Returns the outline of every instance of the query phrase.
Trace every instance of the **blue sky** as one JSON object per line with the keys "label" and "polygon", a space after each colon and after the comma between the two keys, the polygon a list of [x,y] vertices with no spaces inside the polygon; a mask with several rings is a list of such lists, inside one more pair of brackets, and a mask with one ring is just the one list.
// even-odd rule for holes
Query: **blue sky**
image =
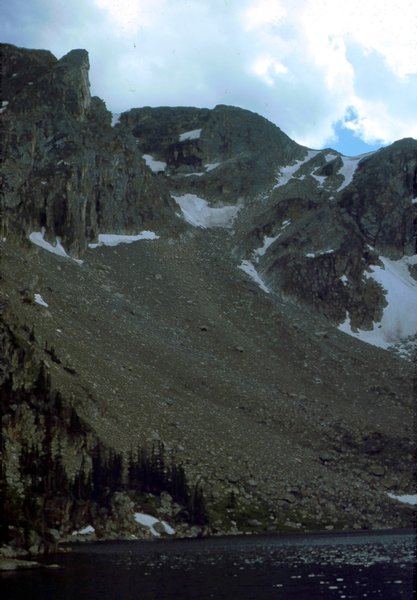
{"label": "blue sky", "polygon": [[241,106],[265,116],[298,142],[313,148],[332,147],[347,155],[357,155],[405,137],[417,137],[417,3],[412,0],[224,0],[46,0],[15,0],[0,3],[0,40],[28,48],[48,48],[58,59],[73,48],[84,48],[89,51],[91,92],[101,97],[113,113],[139,106],[182,105],[212,107],[220,103]]}

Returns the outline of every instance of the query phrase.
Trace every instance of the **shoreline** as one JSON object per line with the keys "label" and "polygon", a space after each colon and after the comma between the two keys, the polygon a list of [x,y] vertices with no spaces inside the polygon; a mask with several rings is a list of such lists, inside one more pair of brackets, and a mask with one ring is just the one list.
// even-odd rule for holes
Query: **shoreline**
{"label": "shoreline", "polygon": [[[411,527],[401,528],[366,529],[356,530],[336,530],[330,531],[326,530],[308,531],[285,531],[212,535],[189,537],[190,536],[147,539],[136,539],[119,537],[115,539],[108,538],[79,540],[73,542],[65,541],[57,545],[57,547],[49,552],[37,555],[29,555],[26,550],[25,559],[19,551],[12,557],[10,547],[0,548],[0,574],[27,570],[51,568],[61,568],[57,563],[49,563],[40,562],[36,559],[46,559],[46,557],[75,552],[79,549],[88,546],[96,548],[110,544],[118,545],[127,544],[139,544],[150,548],[156,544],[194,543],[199,540],[212,543],[229,541],[252,542],[254,538],[272,540],[300,539],[329,538],[350,538],[388,536],[415,536],[417,541],[417,528]],[[1,554],[6,548],[8,552],[7,557]]]}

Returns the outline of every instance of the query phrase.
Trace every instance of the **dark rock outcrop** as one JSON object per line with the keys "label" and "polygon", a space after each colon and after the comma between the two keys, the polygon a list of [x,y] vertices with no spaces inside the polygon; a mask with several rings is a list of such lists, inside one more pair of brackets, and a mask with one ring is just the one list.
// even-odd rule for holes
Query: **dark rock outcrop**
{"label": "dark rock outcrop", "polygon": [[220,105],[211,110],[182,107],[174,108],[166,107],[133,109],[121,115],[120,127],[126,129],[134,135],[142,152],[166,163],[170,190],[187,192],[199,194],[217,204],[226,203],[235,203],[240,200],[253,198],[271,184],[276,174],[277,165],[286,164],[303,156],[306,150],[294,142],[278,128],[264,118],[249,111],[229,106]]}
{"label": "dark rock outcrop", "polygon": [[22,238],[45,227],[45,239],[54,242],[58,236],[67,250],[77,256],[83,253],[88,242],[94,241],[100,232],[135,233],[142,229],[173,222],[173,201],[146,166],[137,149],[133,137],[121,135],[111,127],[111,116],[102,100],[90,96],[88,74],[89,64],[87,51],[74,49],[58,61],[49,52],[25,50],[9,45],[2,45],[5,110],[1,113],[2,127],[2,159],[1,171],[2,193],[2,230],[4,236],[15,233]]}
{"label": "dark rock outcrop", "polygon": [[371,155],[361,162],[351,185],[343,191],[339,202],[341,210],[353,219],[366,242],[372,246],[379,253],[394,259],[416,253],[417,220],[417,204],[411,201],[417,197],[417,140],[409,138],[399,141]]}

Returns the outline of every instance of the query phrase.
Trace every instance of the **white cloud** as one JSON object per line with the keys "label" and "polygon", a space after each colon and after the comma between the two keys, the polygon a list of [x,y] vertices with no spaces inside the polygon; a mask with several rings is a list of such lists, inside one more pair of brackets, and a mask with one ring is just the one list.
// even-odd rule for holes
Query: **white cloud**
{"label": "white cloud", "polygon": [[417,136],[417,55],[416,51],[417,7],[415,0],[281,0],[75,0],[70,4],[62,0],[33,0],[29,5],[21,0],[15,0],[12,10],[3,2],[0,11],[3,39],[21,46],[47,48],[59,57],[73,48],[84,47],[90,52],[92,92],[102,97],[113,112],[146,105],[191,105],[211,107],[219,103],[232,104],[253,110],[272,120],[294,139],[311,147],[322,147],[334,140],[336,123],[341,123],[367,142],[382,141],[387,143],[404,136]]}
{"label": "white cloud", "polygon": [[93,0],[97,7],[107,12],[111,22],[116,25],[125,33],[136,33],[142,28],[150,28],[156,25],[164,10],[166,3],[164,0],[132,0]]}
{"label": "white cloud", "polygon": [[251,67],[252,72],[257,75],[265,81],[269,86],[273,86],[276,80],[275,77],[287,73],[288,69],[281,63],[275,60],[270,56],[264,56],[256,59]]}
{"label": "white cloud", "polygon": [[246,8],[242,12],[242,21],[246,30],[251,30],[277,24],[286,16],[287,12],[279,0],[256,0],[249,3]]}

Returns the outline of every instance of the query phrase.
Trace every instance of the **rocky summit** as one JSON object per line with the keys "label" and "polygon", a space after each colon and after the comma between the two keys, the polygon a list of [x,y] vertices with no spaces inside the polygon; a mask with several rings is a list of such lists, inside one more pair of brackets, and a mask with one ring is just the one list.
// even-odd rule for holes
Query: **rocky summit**
{"label": "rocky summit", "polygon": [[142,107],[112,116],[101,99],[90,96],[88,53],[75,49],[58,61],[50,52],[3,45],[1,102],[0,423],[0,531],[6,554],[23,547],[35,554],[64,540],[172,535],[208,535],[265,531],[404,527],[415,523],[415,509],[403,499],[414,492],[417,308],[417,140],[407,138],[371,154],[348,158],[331,149],[315,150],[298,145],[265,118],[240,108]]}

